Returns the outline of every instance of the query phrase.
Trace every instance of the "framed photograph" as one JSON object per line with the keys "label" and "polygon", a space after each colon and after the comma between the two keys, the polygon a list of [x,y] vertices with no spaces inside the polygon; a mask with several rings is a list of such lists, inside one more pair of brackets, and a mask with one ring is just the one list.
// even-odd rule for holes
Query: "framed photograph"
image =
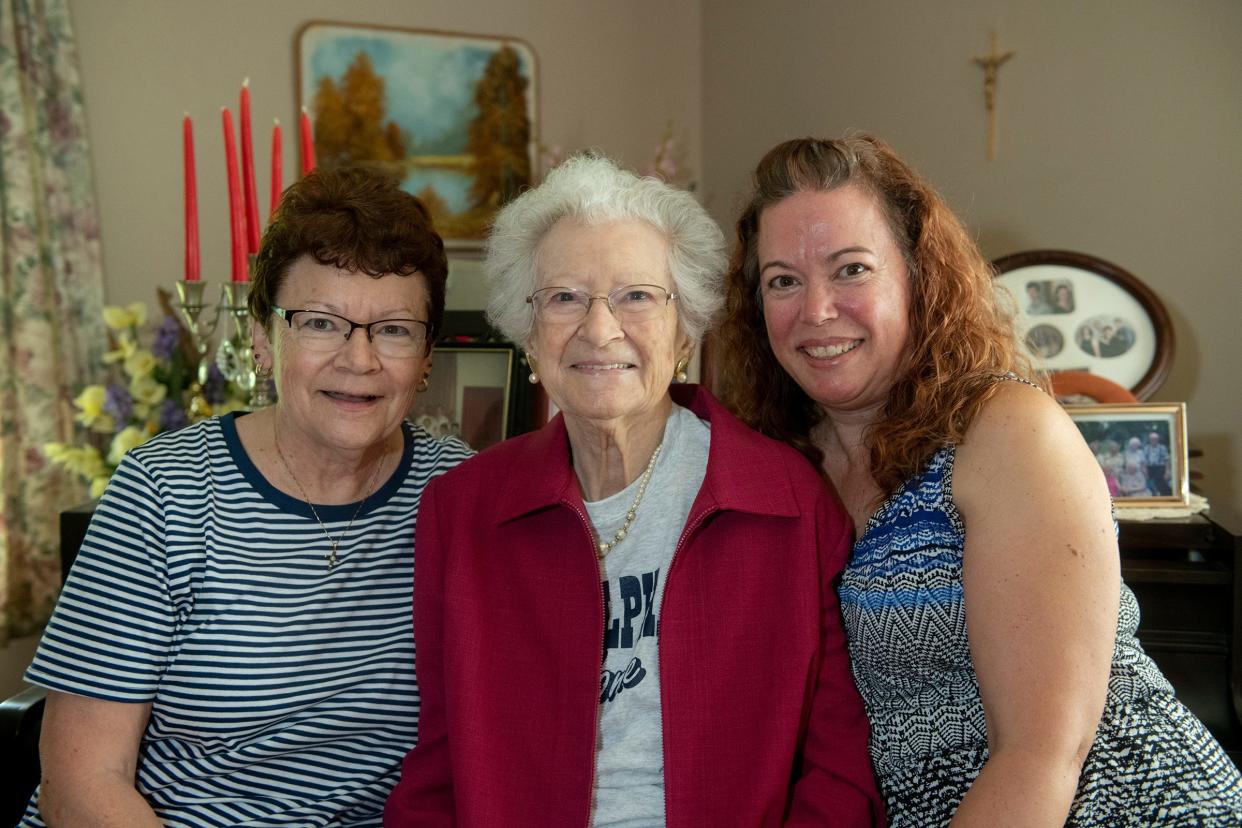
{"label": "framed photograph", "polygon": [[365,162],[383,166],[402,178],[403,188],[419,197],[432,212],[436,227],[451,250],[477,252],[497,209],[531,184],[537,153],[537,68],[534,50],[520,39],[413,29],[315,21],[301,27],[296,39],[299,102],[312,115],[317,163],[326,165]]}
{"label": "framed photograph", "polygon": [[1134,404],[1071,406],[1065,408],[1095,455],[1104,472],[1116,507],[1174,505],[1187,505],[1189,497],[1185,403],[1138,403]]}
{"label": "framed photograph", "polygon": [[1012,254],[995,260],[996,282],[1011,295],[1017,304],[1019,332],[1028,347],[1050,371],[1083,371],[1102,376],[1129,389],[1140,400],[1151,399],[1171,368],[1174,345],[1173,327],[1168,312],[1158,297],[1133,275],[1113,264],[1085,254],[1058,250],[1038,250]]}
{"label": "framed photograph", "polygon": [[417,395],[409,419],[435,436],[457,436],[476,450],[482,450],[525,429],[526,421],[515,388],[518,361],[516,347],[506,343],[463,343],[454,345],[437,345],[433,353],[433,367],[427,389]]}

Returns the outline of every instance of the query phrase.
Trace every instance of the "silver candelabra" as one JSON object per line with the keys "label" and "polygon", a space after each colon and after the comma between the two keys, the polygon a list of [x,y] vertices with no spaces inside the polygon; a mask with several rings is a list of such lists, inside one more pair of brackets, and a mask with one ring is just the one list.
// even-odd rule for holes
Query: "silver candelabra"
{"label": "silver candelabra", "polygon": [[224,318],[225,323],[213,358],[223,377],[247,395],[251,410],[270,404],[267,382],[259,380],[255,370],[248,303],[250,282],[230,282],[223,284],[218,302],[210,307],[205,300],[208,282],[182,280],[175,283],[178,310],[185,323],[198,358],[190,408],[190,415],[196,419],[211,415],[211,408],[203,393],[208,377],[213,339]]}

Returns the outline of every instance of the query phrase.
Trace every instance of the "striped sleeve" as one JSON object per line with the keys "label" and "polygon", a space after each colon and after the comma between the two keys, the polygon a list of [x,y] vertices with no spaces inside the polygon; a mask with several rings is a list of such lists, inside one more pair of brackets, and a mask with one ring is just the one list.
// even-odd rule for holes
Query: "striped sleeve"
{"label": "striped sleeve", "polygon": [[128,455],[115,473],[96,510],[78,556],[33,661],[26,674],[26,681],[54,690],[119,702],[144,702],[152,699],[169,655],[175,629],[175,614],[169,592],[166,568],[164,509],[156,481],[133,455]]}

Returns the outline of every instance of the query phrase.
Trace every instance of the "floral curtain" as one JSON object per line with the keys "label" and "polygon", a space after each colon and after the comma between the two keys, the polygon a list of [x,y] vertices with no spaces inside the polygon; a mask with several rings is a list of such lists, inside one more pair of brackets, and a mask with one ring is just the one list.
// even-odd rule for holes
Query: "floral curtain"
{"label": "floral curtain", "polygon": [[68,0],[0,0],[0,496],[0,642],[38,629],[47,619],[59,588],[58,514],[63,508],[85,500],[85,490],[69,474],[45,460],[40,447],[48,442],[74,439],[73,391],[91,378],[107,339],[101,322],[102,286],[99,236],[77,58]]}

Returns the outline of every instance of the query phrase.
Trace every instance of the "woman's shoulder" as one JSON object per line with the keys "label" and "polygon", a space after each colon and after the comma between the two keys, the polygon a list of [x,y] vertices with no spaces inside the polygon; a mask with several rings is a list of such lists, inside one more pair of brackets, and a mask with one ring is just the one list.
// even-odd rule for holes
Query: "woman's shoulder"
{"label": "woman's shoulder", "polygon": [[1007,381],[998,381],[992,393],[983,404],[968,428],[962,441],[962,448],[985,441],[1020,442],[1039,437],[1042,430],[1050,427],[1060,430],[1068,427],[1077,431],[1059,403],[1035,384],[1017,377],[1006,377]]}
{"label": "woman's shoulder", "polygon": [[439,469],[447,469],[455,466],[475,455],[475,451],[460,438],[453,436],[434,436],[423,428],[407,420],[402,425],[414,458],[414,465]]}
{"label": "woman's shoulder", "polygon": [[445,475],[460,483],[470,479],[495,480],[499,471],[529,464],[545,452],[534,449],[533,443],[546,438],[543,432],[547,428],[514,436],[477,452],[458,438],[433,438],[414,425],[415,432],[424,435],[422,442],[433,455],[448,466]]}
{"label": "woman's shoulder", "polygon": [[207,463],[214,451],[225,447],[227,425],[231,428],[233,413],[209,418],[176,430],[162,432],[130,450],[127,455],[149,468],[170,464],[177,466],[190,462]]}
{"label": "woman's shoulder", "polygon": [[1067,475],[1099,473],[1099,465],[1074,423],[1058,403],[1040,389],[1013,382],[1002,382],[982,407],[968,428],[956,452],[954,483],[955,496],[975,489],[979,495],[998,496],[1012,483],[1020,483],[1033,477],[1062,479]]}

